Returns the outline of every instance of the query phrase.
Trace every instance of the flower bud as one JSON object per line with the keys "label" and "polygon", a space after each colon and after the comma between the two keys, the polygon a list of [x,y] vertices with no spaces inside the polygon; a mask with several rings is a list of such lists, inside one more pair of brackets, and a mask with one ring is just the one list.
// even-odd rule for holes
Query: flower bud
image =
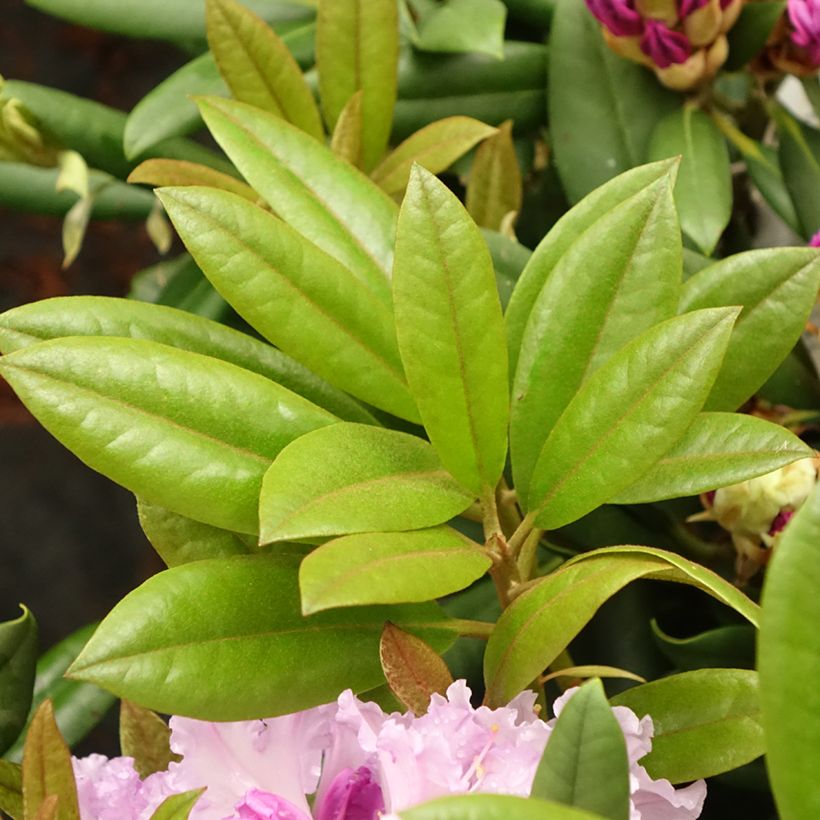
{"label": "flower bud", "polygon": [[820,0],[788,0],[787,8],[770,35],[764,49],[751,65],[756,74],[764,76],[785,73],[803,77],[816,75],[820,69]]}

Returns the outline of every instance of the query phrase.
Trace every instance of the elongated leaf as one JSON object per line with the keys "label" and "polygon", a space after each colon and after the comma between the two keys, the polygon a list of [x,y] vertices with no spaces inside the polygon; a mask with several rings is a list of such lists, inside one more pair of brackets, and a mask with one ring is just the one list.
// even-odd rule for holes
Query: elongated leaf
{"label": "elongated leaf", "polygon": [[541,580],[514,600],[501,616],[488,642],[484,660],[484,670],[488,703],[498,706],[505,704],[554,661],[606,600],[632,581],[645,577],[693,585],[733,608],[755,625],[758,618],[758,607],[727,581],[708,570],[675,554],[647,547],[628,547],[607,548],[583,554]]}
{"label": "elongated leaf", "polygon": [[674,784],[716,775],[732,770],[758,757],[766,751],[761,720],[757,672],[750,670],[728,669],[701,669],[671,676],[632,688],[614,697],[611,703],[629,707],[640,717],[650,714],[654,727],[651,752],[640,761],[654,779],[667,778]]}
{"label": "elongated leaf", "polygon": [[498,231],[509,214],[520,212],[522,203],[522,185],[521,174],[512,138],[512,121],[508,120],[500,126],[496,134],[485,140],[478,149],[471,169],[467,187],[465,203],[468,211],[478,225]]}
{"label": "elongated leaf", "polygon": [[336,261],[272,215],[238,197],[214,189],[166,188],[159,194],[182,240],[215,287],[230,301],[238,313],[278,347],[333,384],[399,417],[415,420],[419,417],[404,380],[390,309]]}
{"label": "elongated leaf", "polygon": [[24,812],[25,817],[35,817],[45,801],[52,796],[59,798],[58,812],[54,815],[59,820],[80,820],[74,776],[72,768],[70,752],[55,723],[52,704],[47,699],[38,709],[32,721],[26,740],[22,768],[22,781]]}
{"label": "elongated leaf", "polygon": [[551,32],[548,97],[551,132],[557,167],[563,186],[571,201],[575,202],[614,176],[646,161],[650,135],[657,122],[680,105],[677,96],[663,89],[651,73],[644,68],[615,55],[604,43],[599,24],[583,3],[572,0],[559,0],[553,19]]}
{"label": "elongated leaf", "polygon": [[206,11],[208,40],[217,65],[227,85],[236,99],[272,113],[285,119],[318,139],[323,139],[324,131],[317,105],[296,61],[284,42],[261,18],[235,0],[207,0]]}
{"label": "elongated leaf", "polygon": [[654,618],[651,623],[653,637],[660,650],[678,670],[687,671],[705,668],[714,668],[728,666],[745,669],[754,668],[756,630],[750,624],[721,626],[683,638],[673,637],[662,630]]}
{"label": "elongated leaf", "polygon": [[121,703],[120,713],[119,734],[121,753],[134,759],[134,767],[142,779],[153,773],[166,770],[172,761],[178,762],[181,758],[172,752],[170,746],[170,730],[167,724],[155,713],[124,699]]}
{"label": "elongated leaf", "polygon": [[820,182],[820,131],[800,123],[783,109],[777,109],[776,114],[779,137],[779,147],[778,154],[785,184],[789,192],[796,211],[803,238],[809,240],[820,227],[820,197],[818,186]]}
{"label": "elongated leaf", "polygon": [[253,338],[222,325],[173,308],[106,297],[62,297],[30,303],[0,314],[0,352],[9,353],[40,341],[69,336],[109,336],[150,340],[222,360],[264,376],[345,420],[377,424],[376,419],[357,402],[351,399],[278,350]]}
{"label": "elongated leaf", "polygon": [[616,354],[584,383],[556,424],[541,451],[533,471],[529,497],[529,509],[534,512],[538,525],[550,530],[576,520],[633,483],[681,438],[705,401],[721,363],[738,309],[722,308],[694,312],[661,323],[648,330]]}
{"label": "elongated leaf", "polygon": [[259,197],[251,187],[233,177],[202,165],[179,160],[151,159],[143,162],[129,174],[128,182],[146,184],[153,187],[194,185],[207,186],[226,190],[243,197],[252,202],[257,202]]}
{"label": "elongated leaf", "polygon": [[536,301],[557,263],[579,237],[600,219],[608,216],[611,211],[640,192],[652,186],[664,177],[675,173],[676,161],[663,161],[629,170],[589,194],[562,217],[539,244],[520,276],[513,292],[505,316],[512,374],[514,375],[525,329]]}
{"label": "elongated leaf", "polygon": [[444,797],[400,812],[399,817],[403,820],[512,820],[594,820],[598,816],[582,810],[533,798],[528,799],[502,794],[472,794]]}
{"label": "elongated leaf", "polygon": [[[522,338],[514,382],[510,437],[515,485],[523,499],[527,497],[531,474],[543,445],[559,417],[584,381],[632,338],[675,313],[679,298],[682,259],[680,237],[672,195],[672,166],[670,172],[615,207],[586,230],[561,256],[538,295]],[[601,251],[604,247],[608,250],[602,259]]]}
{"label": "elongated leaf", "polygon": [[482,229],[482,235],[489,248],[496,274],[496,282],[502,309],[506,309],[517,281],[532,255],[531,251],[525,246],[504,234],[486,229]]}
{"label": "elongated leaf", "polygon": [[389,304],[390,297],[388,276],[391,270],[397,208],[392,199],[356,169],[300,130],[279,118],[235,101],[207,98],[199,102],[202,114],[213,135],[248,181],[283,220],[347,267],[377,295]]}
{"label": "elongated leaf", "polygon": [[443,523],[464,510],[475,499],[443,469],[432,447],[422,439],[404,433],[362,425],[341,423],[302,437],[280,453],[264,478],[260,499],[260,543],[348,533],[417,529]]}
{"label": "elongated leaf", "polygon": [[761,702],[766,745],[766,762],[779,812],[785,818],[816,817],[820,811],[820,793],[815,786],[815,774],[820,764],[820,696],[817,681],[820,674],[820,597],[817,592],[820,581],[820,492],[816,489],[788,526],[778,544],[764,584],[762,620],[758,645],[758,666],[760,674]]}
{"label": "elongated leaf", "polygon": [[0,811],[4,812],[15,820],[22,820],[23,816],[22,781],[22,776],[20,766],[7,760],[0,759]]}
{"label": "elongated leaf", "polygon": [[742,305],[743,309],[732,333],[723,364],[705,406],[709,410],[734,410],[750,397],[774,372],[798,340],[812,309],[820,282],[820,254],[812,248],[777,248],[751,251],[733,256],[712,265],[689,279],[683,287],[681,309],[687,310],[728,305]]}
{"label": "elongated leaf", "polygon": [[683,232],[707,255],[711,255],[731,216],[732,204],[731,175],[728,150],[723,136],[708,116],[692,106],[686,106],[666,117],[654,128],[648,158],[656,160],[681,155],[682,160],[676,184],[675,197]]}
{"label": "elongated leaf", "polygon": [[58,795],[50,795],[43,800],[33,820],[58,820],[59,799]]}
{"label": "elongated leaf", "polygon": [[762,51],[774,27],[783,14],[786,4],[785,0],[764,0],[760,2],[744,4],[737,20],[728,33],[729,55],[725,65],[726,70],[737,71]]}
{"label": "elongated leaf", "polygon": [[388,622],[384,628],[380,642],[380,657],[382,668],[391,690],[405,707],[418,715],[424,714],[429,706],[431,695],[435,693],[444,695],[453,679],[445,663],[437,652],[422,640]]}
{"label": "elongated leaf", "polygon": [[363,142],[362,157],[365,170],[371,170],[380,159],[388,142],[397,87],[398,55],[398,6],[395,0],[321,0],[318,11],[316,42],[316,56],[319,73],[319,90],[326,121],[332,129],[348,99],[358,91],[362,91]]}
{"label": "elongated leaf", "polygon": [[394,295],[397,333],[405,371],[430,439],[445,467],[468,488],[478,494],[495,485],[503,468],[506,452],[506,430],[508,411],[507,363],[502,316],[489,252],[478,230],[458,200],[430,173],[415,165],[399,219],[394,276]]}
{"label": "elongated leaf", "polygon": [[60,441],[93,468],[150,501],[215,526],[251,533],[257,530],[256,504],[263,474],[283,446],[307,431],[335,422],[335,417],[275,383],[225,362],[147,341],[129,339],[75,338],[49,340],[0,358],[0,371],[40,422]]}
{"label": "elongated leaf", "polygon": [[535,775],[531,796],[541,798],[587,810],[612,820],[628,820],[630,807],[629,763],[624,735],[608,703],[600,679],[583,684],[564,706],[552,731]]}
{"label": "elongated leaf", "polygon": [[503,59],[503,40],[507,9],[501,0],[446,0],[441,4],[433,6],[418,22],[418,33],[413,45],[421,51],[438,52],[477,52],[487,54],[498,59]]}
{"label": "elongated leaf", "polygon": [[814,451],[786,429],[776,424],[751,416],[732,413],[700,413],[679,441],[634,484],[628,487],[613,499],[613,503],[624,504],[642,503],[697,494],[766,474],[796,460],[812,456]]}
{"label": "elongated leaf", "polygon": [[450,643],[445,617],[435,604],[361,608],[304,617],[300,614],[297,583],[298,557],[250,556],[192,562],[157,574],[123,599],[107,617],[70,670],[71,677],[92,681],[157,711],[213,720],[241,720],[289,713],[333,700],[345,687],[361,693],[383,682],[378,655],[379,637],[387,619],[430,642],[440,652]]}
{"label": "elongated leaf", "polygon": [[14,741],[25,724],[31,706],[37,656],[38,630],[36,621],[28,609],[22,606],[23,614],[15,620],[0,623],[0,751],[5,752]]}
{"label": "elongated leaf", "polygon": [[360,90],[350,97],[336,122],[331,139],[331,150],[338,156],[358,168],[362,168],[363,130],[362,97],[362,91]]}
{"label": "elongated leaf", "polygon": [[389,604],[432,600],[464,589],[487,572],[492,562],[478,545],[448,526],[402,533],[390,532],[351,535],[336,539],[319,547],[303,560],[299,575],[303,612],[307,614],[334,607],[382,603]]}
{"label": "elongated leaf", "polygon": [[404,190],[409,180],[412,165],[416,162],[433,174],[439,174],[481,141],[496,133],[496,128],[469,117],[453,116],[434,122],[411,135],[389,154],[372,172],[371,178],[389,194],[398,194]]}
{"label": "elongated leaf", "polygon": [[151,816],[151,820],[188,820],[191,811],[195,804],[206,789],[203,788],[172,795],[165,799]]}

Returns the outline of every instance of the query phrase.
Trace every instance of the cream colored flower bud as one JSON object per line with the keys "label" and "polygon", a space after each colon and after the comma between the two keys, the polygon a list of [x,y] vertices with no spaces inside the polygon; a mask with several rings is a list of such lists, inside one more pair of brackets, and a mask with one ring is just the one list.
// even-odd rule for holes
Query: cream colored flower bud
{"label": "cream colored flower bud", "polygon": [[695,87],[704,78],[706,65],[705,50],[699,49],[690,56],[685,62],[671,65],[664,69],[656,68],[655,73],[663,85],[676,91],[686,91]]}
{"label": "cream colored flower bud", "polygon": [[638,12],[644,17],[659,20],[665,23],[670,27],[674,27],[678,21],[678,4],[676,0],[636,0],[635,7]]}
{"label": "cream colored flower bud", "polygon": [[710,44],[719,33],[723,20],[723,16],[720,5],[720,0],[709,0],[707,4],[689,14],[683,21],[683,30],[695,48]]}
{"label": "cream colored flower bud", "polygon": [[743,8],[743,0],[732,0],[722,11],[722,18],[720,28],[720,33],[726,33],[736,22]]}

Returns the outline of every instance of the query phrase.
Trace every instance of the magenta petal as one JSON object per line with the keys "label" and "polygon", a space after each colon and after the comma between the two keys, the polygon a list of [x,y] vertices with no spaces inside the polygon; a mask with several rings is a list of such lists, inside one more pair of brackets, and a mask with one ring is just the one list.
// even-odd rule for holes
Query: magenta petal
{"label": "magenta petal", "polygon": [[788,0],[788,14],[793,30],[791,36],[792,41],[798,46],[807,50],[809,58],[814,65],[820,65],[820,0]]}
{"label": "magenta petal", "polygon": [[813,235],[808,243],[810,247],[816,247],[814,248],[820,247],[820,230]]}
{"label": "magenta petal", "polygon": [[243,799],[236,807],[238,820],[310,820],[309,816],[284,798],[258,789],[251,789],[245,795]]}
{"label": "magenta petal", "polygon": [[632,7],[632,0],[586,0],[587,6],[592,14],[615,36],[639,36],[643,30],[643,21],[640,14]]}
{"label": "magenta petal", "polygon": [[373,781],[371,769],[363,766],[355,770],[345,768],[334,778],[316,811],[316,820],[376,820],[385,808],[381,787]]}
{"label": "magenta petal", "polygon": [[773,536],[782,531],[794,515],[796,511],[789,509],[784,509],[779,512],[773,521],[768,533],[768,534]]}
{"label": "magenta petal", "polygon": [[691,45],[687,37],[680,32],[674,31],[665,24],[656,20],[647,20],[643,36],[640,43],[642,51],[650,57],[658,68],[666,68],[671,65],[685,62],[691,54]]}

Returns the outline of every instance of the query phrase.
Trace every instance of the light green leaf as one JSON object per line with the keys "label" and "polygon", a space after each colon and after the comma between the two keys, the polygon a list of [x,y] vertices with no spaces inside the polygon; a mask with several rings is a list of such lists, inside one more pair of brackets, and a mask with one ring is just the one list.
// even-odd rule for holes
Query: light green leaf
{"label": "light green leaf", "polygon": [[765,750],[758,691],[758,676],[755,671],[734,669],[701,669],[667,677],[629,689],[613,698],[611,704],[629,707],[640,717],[651,715],[654,727],[651,752],[640,761],[654,779],[665,778],[676,784],[716,775],[732,770],[760,756]]}
{"label": "light green leaf", "polygon": [[452,116],[433,122],[411,135],[389,154],[384,159],[372,172],[371,178],[389,194],[399,194],[406,188],[412,166],[416,162],[433,174],[441,173],[478,143],[496,133],[495,128],[470,117]]}
{"label": "light green leaf", "polygon": [[812,309],[820,282],[820,252],[810,248],[778,248],[756,250],[732,256],[706,268],[688,280],[683,287],[681,311],[729,305],[742,305],[743,309],[733,330],[722,366],[705,406],[709,410],[734,410],[754,394],[774,372],[798,340]]}
{"label": "light green leaf", "polygon": [[597,219],[559,258],[535,300],[522,338],[514,381],[510,437],[515,485],[521,497],[527,499],[531,474],[547,436],[581,385],[631,339],[675,313],[679,299],[682,262],[680,236],[672,195],[674,165],[667,173]]}
{"label": "light green leaf", "polygon": [[464,589],[487,572],[493,563],[480,546],[451,528],[438,527],[408,532],[385,532],[351,535],[336,539],[317,548],[302,561],[299,576],[303,612],[307,614],[334,607],[382,603],[386,604],[427,601]]}
{"label": "light green leaf", "polygon": [[382,409],[411,421],[419,418],[405,382],[390,309],[340,263],[267,212],[238,197],[214,189],[166,188],[159,194],[180,236],[213,285],[228,299],[240,315],[278,347],[329,382]]}
{"label": "light green leaf", "polygon": [[412,44],[421,51],[434,52],[477,52],[487,54],[498,59],[503,59],[503,43],[507,9],[502,0],[446,0],[423,15],[418,24],[416,38]]}
{"label": "light green leaf", "polygon": [[414,167],[399,219],[394,276],[394,295],[397,333],[404,368],[427,432],[445,468],[477,495],[495,486],[505,463],[508,408],[508,377],[503,322],[490,255],[479,231],[455,196],[437,179],[418,165]]}
{"label": "light green leaf", "polygon": [[525,329],[537,299],[555,267],[563,256],[584,233],[599,221],[609,216],[613,210],[641,192],[650,188],[663,178],[676,173],[677,160],[668,160],[638,167],[622,174],[593,191],[564,215],[538,245],[518,280],[506,311],[505,320],[509,346],[511,371],[514,375]]}
{"label": "light green leaf", "polygon": [[151,816],[151,820],[188,820],[191,811],[201,795],[206,791],[206,787],[177,794],[174,794],[165,799]]}
{"label": "light green leaf", "polygon": [[412,530],[441,524],[464,510],[475,497],[458,484],[443,468],[432,447],[424,440],[404,433],[363,425],[340,423],[301,437],[281,452],[265,475],[259,501],[260,543],[349,533]]}
{"label": "light green leaf", "polygon": [[766,574],[762,600],[762,618],[758,646],[758,662],[761,690],[761,702],[766,744],[766,762],[779,812],[783,818],[796,820],[820,816],[820,792],[817,788],[816,774],[820,767],[820,667],[820,595],[820,492],[816,489],[784,531]]}
{"label": "light green leaf", "polygon": [[700,413],[682,438],[636,482],[613,498],[612,504],[635,504],[694,495],[763,475],[799,459],[811,457],[814,451],[785,428],[757,417],[732,413]]}
{"label": "light green leaf", "polygon": [[648,158],[656,160],[681,155],[682,159],[675,190],[675,200],[680,216],[681,228],[706,255],[711,255],[731,216],[732,204],[731,175],[728,150],[725,140],[711,119],[693,106],[688,105],[660,120],[653,132]]}
{"label": "light green leaf", "polygon": [[541,451],[532,474],[528,506],[539,527],[554,529],[580,518],[633,483],[682,437],[704,403],[721,363],[738,309],[721,308],[694,312],[662,322],[639,336],[603,365],[580,388],[552,430]]}
{"label": "light green leaf", "polygon": [[207,0],[206,15],[208,41],[218,68],[234,98],[281,117],[320,140],[324,138],[324,131],[317,105],[296,61],[284,42],[261,18],[235,0]]}
{"label": "light green leaf", "polygon": [[378,163],[388,142],[397,90],[398,55],[399,43],[398,6],[395,0],[320,0],[317,20],[316,57],[319,74],[319,88],[323,111],[329,127],[333,129],[347,101],[358,91],[362,91],[363,142],[362,151],[363,167],[369,171]]}
{"label": "light green leaf", "polygon": [[389,277],[392,265],[397,207],[391,198],[359,171],[313,138],[281,119],[238,102],[216,98],[204,98],[200,103],[202,114],[213,135],[246,179],[281,219],[344,265],[376,295],[390,305]]}
{"label": "light green leaf", "polygon": [[5,752],[14,741],[24,726],[31,704],[35,675],[38,641],[38,630],[37,623],[29,609],[21,605],[23,614],[17,619],[0,623],[0,753]]}
{"label": "light green leaf", "polygon": [[671,581],[693,585],[736,610],[752,623],[757,624],[758,607],[734,586],[711,571],[673,553],[646,547],[629,546],[605,548],[580,555],[538,582],[514,600],[501,616],[488,642],[484,660],[484,670],[488,703],[495,706],[504,705],[526,687],[552,663],[583,628],[603,603],[629,583],[640,578]]}
{"label": "light green leaf", "polygon": [[624,735],[608,703],[600,680],[595,679],[583,685],[564,706],[552,731],[535,775],[531,796],[591,811],[611,820],[628,820],[630,809],[629,763]]}
{"label": "light green leaf", "polygon": [[809,240],[820,227],[820,131],[799,122],[783,109],[778,107],[773,114],[778,125],[779,143],[778,155],[785,183],[796,211],[803,239]]}
{"label": "light green leaf", "polygon": [[135,769],[141,778],[145,778],[154,773],[167,770],[170,763],[180,761],[181,757],[170,750],[170,729],[166,722],[155,713],[127,700],[122,700],[120,710],[119,735],[121,754],[133,758]]}
{"label": "light green leaf", "polygon": [[349,98],[338,119],[334,128],[330,146],[333,153],[358,168],[362,168],[363,127],[362,114],[362,91],[359,90]]}
{"label": "light green leaf", "polygon": [[596,820],[599,816],[582,810],[533,798],[526,799],[509,795],[495,794],[472,794],[445,797],[399,812],[400,820],[514,820],[575,820]]}
{"label": "light green leaf", "polygon": [[0,758],[0,811],[4,812],[15,820],[23,820],[22,780],[21,768],[17,764]]}
{"label": "light green leaf", "polygon": [[0,371],[31,411],[54,436],[90,466],[151,502],[212,525],[252,534],[257,528],[257,500],[263,474],[283,446],[304,433],[336,421],[334,416],[263,377],[219,360],[152,342],[132,339],[74,337],[46,341],[0,358]]}
{"label": "light green leaf", "polygon": [[205,166],[179,160],[151,159],[143,162],[129,174],[128,182],[146,184],[152,187],[175,186],[205,186],[223,189],[245,198],[254,203],[259,202],[259,197],[253,189],[245,183],[233,177]]}
{"label": "light green leaf", "polygon": [[192,562],[157,574],[123,599],[106,618],[68,673],[74,678],[91,681],[157,711],[211,720],[248,720],[255,717],[287,714],[333,700],[347,687],[361,693],[384,682],[377,651],[383,624],[388,620],[428,641],[439,652],[449,645],[452,634],[440,609],[435,604],[361,608],[322,613],[305,618],[300,613],[297,579],[298,558],[293,556],[250,556]]}

